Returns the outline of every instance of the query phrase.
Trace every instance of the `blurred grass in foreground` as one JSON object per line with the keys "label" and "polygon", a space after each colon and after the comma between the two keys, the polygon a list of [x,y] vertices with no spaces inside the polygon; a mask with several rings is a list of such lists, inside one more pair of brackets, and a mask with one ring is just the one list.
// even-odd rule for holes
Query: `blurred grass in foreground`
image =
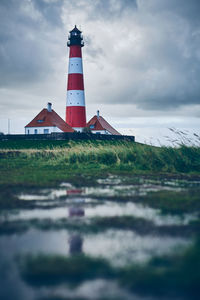
{"label": "blurred grass in foreground", "polygon": [[94,258],[84,255],[77,255],[69,257],[43,254],[22,256],[17,258],[21,275],[24,280],[31,285],[44,286],[61,284],[62,283],[71,283],[78,285],[81,281],[93,278],[102,278],[116,280],[124,287],[129,289],[136,293],[146,295],[167,296],[172,297],[177,296],[181,296],[185,299],[198,299],[200,288],[199,284],[200,278],[200,242],[198,240],[185,251],[176,255],[158,257],[154,257],[146,265],[139,265],[135,264],[121,268],[114,268],[106,260],[99,258]]}

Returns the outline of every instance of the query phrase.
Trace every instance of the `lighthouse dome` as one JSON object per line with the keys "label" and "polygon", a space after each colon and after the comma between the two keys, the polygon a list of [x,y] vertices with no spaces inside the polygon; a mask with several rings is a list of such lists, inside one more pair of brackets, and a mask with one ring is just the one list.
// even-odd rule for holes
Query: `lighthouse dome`
{"label": "lighthouse dome", "polygon": [[76,26],[75,24],[75,26],[69,33],[68,41],[67,44],[69,47],[75,45],[77,45],[83,47],[84,45],[82,33]]}

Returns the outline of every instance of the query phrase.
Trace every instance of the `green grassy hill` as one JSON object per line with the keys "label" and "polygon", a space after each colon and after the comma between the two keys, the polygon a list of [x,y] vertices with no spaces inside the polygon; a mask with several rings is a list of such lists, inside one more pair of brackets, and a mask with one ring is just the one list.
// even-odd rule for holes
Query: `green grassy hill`
{"label": "green grassy hill", "polygon": [[157,147],[130,142],[120,141],[82,141],[80,142],[68,141],[0,141],[0,165],[1,171],[0,184],[10,183],[11,184],[27,184],[29,185],[53,183],[64,180],[70,177],[77,176],[83,177],[88,176],[92,177],[114,173],[143,173],[156,174],[160,173],[171,174],[200,174],[200,147],[195,147],[181,146],[177,148],[169,147]]}

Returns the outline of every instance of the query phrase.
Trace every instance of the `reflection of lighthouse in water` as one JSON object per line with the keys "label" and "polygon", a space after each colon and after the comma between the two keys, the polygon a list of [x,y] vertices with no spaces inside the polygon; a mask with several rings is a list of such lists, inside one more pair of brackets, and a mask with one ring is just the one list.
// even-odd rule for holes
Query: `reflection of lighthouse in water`
{"label": "reflection of lighthouse in water", "polygon": [[69,250],[70,254],[78,254],[82,253],[83,239],[79,234],[75,234],[71,235],[68,241],[69,241]]}
{"label": "reflection of lighthouse in water", "polygon": [[[76,233],[73,233],[69,238],[68,243],[69,241],[69,253],[73,255],[82,253],[83,241],[83,239],[80,234]],[[80,203],[74,203],[74,205],[68,208],[69,219],[70,218],[77,218],[84,217],[85,213],[84,208],[80,206]],[[77,193],[77,190],[74,190],[74,194],[72,189],[70,194],[73,195]],[[79,191],[78,194],[81,194],[81,191]],[[69,194],[68,192],[67,194]]]}

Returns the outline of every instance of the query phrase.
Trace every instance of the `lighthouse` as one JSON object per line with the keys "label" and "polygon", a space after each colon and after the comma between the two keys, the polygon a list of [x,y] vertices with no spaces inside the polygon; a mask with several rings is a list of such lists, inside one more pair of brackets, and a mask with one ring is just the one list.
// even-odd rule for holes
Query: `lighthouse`
{"label": "lighthouse", "polygon": [[84,45],[82,33],[75,25],[74,29],[69,32],[69,35],[67,45],[70,49],[69,54],[68,80],[67,87],[67,92],[66,115],[66,123],[70,125],[74,130],[82,132],[83,128],[86,127],[86,113],[85,106],[84,83],[83,77],[82,54],[82,48]]}

